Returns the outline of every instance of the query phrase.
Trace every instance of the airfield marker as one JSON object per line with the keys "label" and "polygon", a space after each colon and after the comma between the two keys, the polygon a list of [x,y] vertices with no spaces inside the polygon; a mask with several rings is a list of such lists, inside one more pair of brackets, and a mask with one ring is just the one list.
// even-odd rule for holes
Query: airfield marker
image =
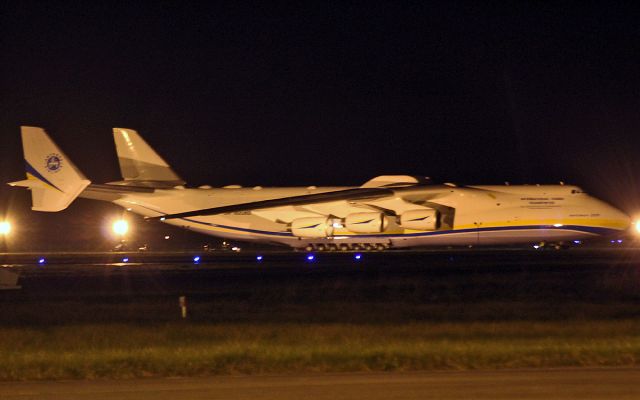
{"label": "airfield marker", "polygon": [[182,319],[186,319],[187,315],[187,307],[186,296],[180,296],[179,299],[179,303],[181,310],[181,315]]}

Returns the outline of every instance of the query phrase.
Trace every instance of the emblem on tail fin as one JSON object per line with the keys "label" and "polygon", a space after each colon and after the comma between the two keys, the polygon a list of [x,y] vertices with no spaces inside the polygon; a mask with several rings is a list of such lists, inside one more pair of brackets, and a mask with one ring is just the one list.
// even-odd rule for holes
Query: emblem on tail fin
{"label": "emblem on tail fin", "polygon": [[60,154],[54,153],[47,155],[45,162],[46,160],[45,168],[50,172],[55,173],[59,172],[63,165],[62,164],[62,158]]}
{"label": "emblem on tail fin", "polygon": [[26,166],[27,179],[9,184],[13,186],[27,187],[31,190],[32,200],[32,210],[39,211],[53,212],[63,210],[89,186],[91,182],[78,170],[72,162],[51,139],[41,127],[21,126],[21,133],[23,150]]}

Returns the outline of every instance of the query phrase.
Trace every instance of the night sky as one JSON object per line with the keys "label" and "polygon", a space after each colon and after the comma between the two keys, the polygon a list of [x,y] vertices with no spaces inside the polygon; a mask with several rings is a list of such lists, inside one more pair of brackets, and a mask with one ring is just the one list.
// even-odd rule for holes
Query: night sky
{"label": "night sky", "polygon": [[[120,179],[111,132],[112,126],[136,128],[189,184],[286,186],[297,185],[359,185],[379,174],[408,174],[430,176],[435,182],[481,183],[573,183],[631,213],[640,212],[640,8],[611,2],[564,4],[514,2],[512,6],[479,2],[388,3],[324,2],[284,7],[266,2],[207,5],[185,2],[52,2],[30,3],[22,1],[0,5],[0,133],[3,140],[0,161],[0,183],[24,178],[19,134],[19,125],[42,125],[90,180],[99,183]],[[54,248],[60,241],[60,232],[77,241],[90,237],[117,207],[81,200],[59,215],[31,213],[28,192],[1,187],[0,198],[8,216],[21,224],[17,240],[46,238]],[[142,230],[160,232],[160,225],[148,225]]]}

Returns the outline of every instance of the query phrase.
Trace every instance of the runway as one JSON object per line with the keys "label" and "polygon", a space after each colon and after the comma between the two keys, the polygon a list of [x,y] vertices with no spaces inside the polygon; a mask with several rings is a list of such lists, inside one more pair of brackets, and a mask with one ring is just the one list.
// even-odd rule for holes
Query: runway
{"label": "runway", "polygon": [[457,321],[531,319],[556,320],[579,316],[587,318],[635,318],[640,316],[640,250],[613,248],[604,250],[534,251],[506,250],[364,253],[357,260],[354,253],[318,254],[310,261],[307,253],[260,253],[261,259],[254,253],[228,253],[208,254],[192,252],[161,254],[156,253],[94,254],[25,254],[4,256],[5,270],[20,273],[18,284],[23,289],[0,291],[0,299],[6,307],[0,308],[0,320],[5,325],[40,325],[69,323],[116,322],[165,322],[180,319],[175,311],[178,297],[187,296],[191,320],[195,322],[318,322],[393,323],[411,321]]}
{"label": "runway", "polygon": [[2,400],[24,400],[28,399],[49,400],[109,400],[113,399],[126,400],[220,399],[231,400],[249,399],[254,400],[285,399],[368,399],[372,400],[405,399],[476,399],[480,400],[523,399],[591,399],[614,400],[636,399],[640,397],[640,369],[546,369],[535,370],[387,373],[326,374],[310,375],[254,376],[117,380],[38,382],[16,382],[0,383],[0,391]]}

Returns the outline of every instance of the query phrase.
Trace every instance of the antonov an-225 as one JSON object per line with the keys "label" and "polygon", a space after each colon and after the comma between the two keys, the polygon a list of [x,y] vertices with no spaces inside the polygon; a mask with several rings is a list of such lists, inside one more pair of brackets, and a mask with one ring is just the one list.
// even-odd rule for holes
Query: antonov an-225
{"label": "antonov an-225", "polygon": [[553,185],[457,186],[453,184],[436,185],[414,176],[379,176],[358,187],[324,187],[242,188],[237,186],[186,188],[185,183],[135,130],[114,127],[113,132],[123,180],[104,184],[92,184],[48,136],[42,128],[23,126],[21,130],[27,179],[9,184],[29,188],[32,193],[32,210],[53,212],[65,209],[77,197],[113,202],[129,211],[170,224],[217,237],[259,242],[284,244],[297,249],[320,250],[364,250],[439,245],[491,245],[579,240],[625,231],[630,225],[629,217],[614,207],[588,195],[578,187],[569,185]]}

